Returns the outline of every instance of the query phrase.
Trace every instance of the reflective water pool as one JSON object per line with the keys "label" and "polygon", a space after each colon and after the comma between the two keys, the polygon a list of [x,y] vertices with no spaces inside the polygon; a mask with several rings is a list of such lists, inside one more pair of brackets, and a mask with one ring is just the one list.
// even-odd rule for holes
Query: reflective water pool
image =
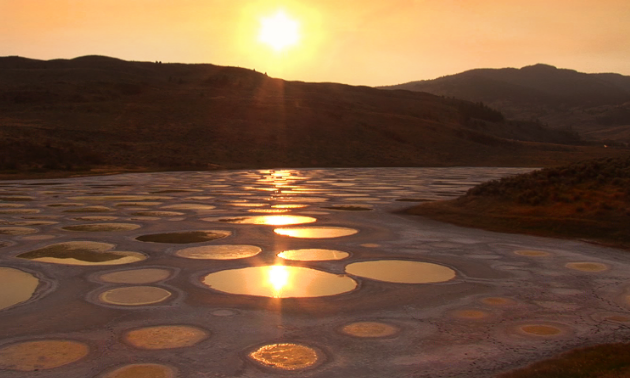
{"label": "reflective water pool", "polygon": [[0,267],[0,310],[28,300],[29,300],[37,287],[39,283],[39,280],[31,274],[17,269],[6,267]]}
{"label": "reflective water pool", "polygon": [[456,275],[455,271],[447,267],[441,265],[430,263],[413,261],[397,260],[378,260],[374,261],[366,261],[349,264],[346,268],[347,273],[361,277],[380,281],[396,283],[407,283],[411,284],[430,283],[444,282],[454,279]]}
{"label": "reflective water pool", "polygon": [[304,345],[292,343],[277,343],[263,346],[250,353],[249,357],[255,361],[265,366],[282,370],[291,371],[304,369],[312,366],[317,363],[319,358],[316,350]]}
{"label": "reflective water pool", "polygon": [[307,297],[316,297],[336,295],[354,290],[358,284],[352,278],[309,268],[278,265],[272,265],[226,270],[208,274],[201,281],[211,289],[233,294],[249,295],[276,298]]}
{"label": "reflective water pool", "polygon": [[139,252],[112,251],[114,244],[86,241],[73,241],[69,242],[49,245],[43,248],[20,254],[16,257],[41,262],[71,265],[118,265],[131,263],[144,260],[146,256]]}
{"label": "reflective water pool", "polygon": [[195,247],[183,249],[176,251],[177,256],[190,259],[205,260],[205,259],[212,260],[229,260],[247,258],[254,256],[260,253],[263,250],[259,247],[251,245],[210,245],[206,246]]}
{"label": "reflective water pool", "polygon": [[280,235],[287,236],[295,238],[316,239],[336,238],[353,235],[359,232],[358,230],[345,227],[328,227],[322,226],[320,227],[304,227],[282,228],[275,229],[274,232]]}

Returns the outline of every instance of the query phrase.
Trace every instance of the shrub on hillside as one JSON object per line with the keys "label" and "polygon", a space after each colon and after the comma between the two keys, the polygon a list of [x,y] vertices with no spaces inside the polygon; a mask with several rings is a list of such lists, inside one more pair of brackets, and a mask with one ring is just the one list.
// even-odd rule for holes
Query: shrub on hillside
{"label": "shrub on hillside", "polygon": [[575,189],[596,191],[605,188],[609,191],[617,191],[613,196],[620,200],[623,195],[626,200],[630,200],[630,157],[626,158],[606,158],[579,162],[563,167],[542,169],[526,174],[508,177],[481,184],[469,190],[466,196],[482,196],[497,197],[502,199],[515,201],[519,203],[533,205],[556,202],[572,202],[581,199],[579,193],[572,193]]}

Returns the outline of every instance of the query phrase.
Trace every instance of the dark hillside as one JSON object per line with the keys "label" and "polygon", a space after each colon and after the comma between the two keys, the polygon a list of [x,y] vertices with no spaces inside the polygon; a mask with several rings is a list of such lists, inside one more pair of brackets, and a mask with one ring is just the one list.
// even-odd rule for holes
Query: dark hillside
{"label": "dark hillside", "polygon": [[506,232],[521,232],[539,235],[593,240],[612,245],[630,249],[630,157],[623,158],[608,158],[585,161],[561,167],[543,169],[527,174],[504,178],[479,185],[469,190],[467,194],[455,200],[423,204],[408,211],[413,214],[424,215],[462,225]]}
{"label": "dark hillside", "polygon": [[507,121],[502,114],[482,104],[405,91],[390,91],[328,83],[286,82],[249,69],[201,64],[166,64],[146,62],[129,62],[107,57],[91,56],[67,60],[40,61],[14,57],[0,58],[0,170],[45,169],[78,169],[94,166],[117,166],[157,168],[356,166],[435,166],[452,165],[547,166],[588,156],[610,156],[624,151],[580,147],[574,134],[550,130],[539,124]]}
{"label": "dark hillside", "polygon": [[433,80],[419,81],[383,88],[390,89],[403,89],[430,93],[443,96],[460,98],[476,102],[481,101],[501,111],[509,118],[528,120],[537,120],[556,129],[575,130],[584,138],[609,144],[618,143],[624,144],[629,143],[630,119],[626,114],[630,112],[630,77],[611,73],[603,74],[588,74],[566,69],[559,69],[550,65],[539,64],[518,69],[513,68],[495,69],[477,69]]}

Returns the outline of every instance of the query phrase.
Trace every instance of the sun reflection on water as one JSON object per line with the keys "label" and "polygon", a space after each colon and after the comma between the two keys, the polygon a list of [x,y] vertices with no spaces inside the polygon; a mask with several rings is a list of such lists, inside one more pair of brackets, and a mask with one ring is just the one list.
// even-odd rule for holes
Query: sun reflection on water
{"label": "sun reflection on water", "polygon": [[208,274],[202,280],[203,284],[212,289],[228,293],[235,294],[259,296],[278,299],[284,298],[317,297],[335,295],[351,291],[355,289],[357,285],[356,281],[345,275],[335,274],[309,268],[277,264],[265,266],[256,266],[220,271]]}
{"label": "sun reflection on water", "polygon": [[288,288],[290,281],[290,272],[285,266],[281,265],[275,265],[268,268],[268,282],[273,289],[273,298],[280,298],[282,294],[283,289]]}

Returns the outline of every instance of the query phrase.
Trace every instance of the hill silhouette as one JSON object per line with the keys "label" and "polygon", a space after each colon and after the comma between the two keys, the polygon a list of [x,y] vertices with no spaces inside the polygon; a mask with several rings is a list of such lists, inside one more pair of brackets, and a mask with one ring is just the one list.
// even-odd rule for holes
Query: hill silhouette
{"label": "hill silhouette", "polygon": [[574,130],[587,139],[601,141],[605,143],[621,142],[625,144],[630,142],[630,77],[612,73],[588,74],[543,64],[539,64],[518,69],[513,68],[495,69],[477,69],[432,80],[418,81],[382,88],[389,89],[403,89],[465,99],[477,102],[481,101],[501,111],[508,117],[531,120],[537,120],[553,128]]}
{"label": "hill silhouette", "polygon": [[397,166],[483,165],[490,166],[549,166],[582,158],[622,154],[626,151],[582,146],[574,134],[545,128],[539,124],[523,121],[509,121],[500,113],[482,104],[407,91],[390,91],[331,83],[311,83],[283,81],[249,69],[201,64],[183,64],[127,61],[101,56],[87,56],[74,59],[42,61],[17,57],[0,57],[0,170],[11,171],[63,169],[68,170],[107,166],[156,169],[210,168]]}

